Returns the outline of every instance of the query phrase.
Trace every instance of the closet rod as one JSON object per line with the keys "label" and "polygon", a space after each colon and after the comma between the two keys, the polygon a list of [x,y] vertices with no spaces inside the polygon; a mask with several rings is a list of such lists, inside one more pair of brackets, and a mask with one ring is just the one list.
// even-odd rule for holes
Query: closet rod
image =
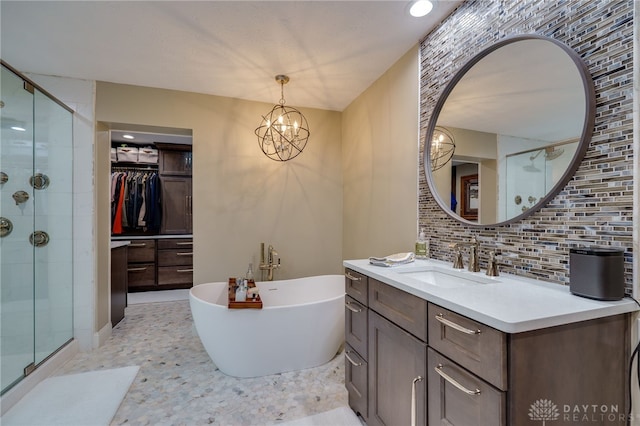
{"label": "closet rod", "polygon": [[157,172],[158,170],[157,166],[153,167],[153,166],[144,167],[122,166],[115,166],[111,168],[112,172],[125,171],[141,171],[145,172],[149,171],[153,172]]}

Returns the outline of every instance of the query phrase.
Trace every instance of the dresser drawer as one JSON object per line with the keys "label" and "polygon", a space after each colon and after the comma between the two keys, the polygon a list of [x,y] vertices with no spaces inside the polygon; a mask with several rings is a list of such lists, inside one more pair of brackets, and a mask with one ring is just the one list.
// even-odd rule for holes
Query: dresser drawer
{"label": "dresser drawer", "polygon": [[158,266],[158,285],[189,284],[193,284],[193,270],[191,266],[168,266],[162,267]]}
{"label": "dresser drawer", "polygon": [[367,298],[368,300],[368,277],[364,275],[349,269],[345,270],[345,290],[348,295],[352,297],[359,302],[366,306],[368,305]]}
{"label": "dresser drawer", "polygon": [[184,248],[186,249],[158,250],[158,267],[169,266],[189,266],[193,264],[193,251],[189,248]]}
{"label": "dresser drawer", "polygon": [[[506,393],[500,391],[445,357],[429,348],[428,353],[428,409],[429,425],[450,425],[455,426],[478,425],[487,425],[502,426],[506,425]],[[525,418],[525,413],[518,413]]]}
{"label": "dresser drawer", "polygon": [[400,290],[376,280],[369,278],[369,307],[423,341],[427,343],[427,301],[418,297]]}
{"label": "dresser drawer", "polygon": [[155,258],[156,242],[155,240],[150,239],[148,240],[132,240],[128,248],[128,262],[155,262]]}
{"label": "dresser drawer", "polygon": [[127,268],[128,280],[128,287],[132,288],[137,287],[155,286],[156,282],[156,276],[155,263],[134,263],[136,264],[129,263]]}
{"label": "dresser drawer", "polygon": [[353,411],[360,414],[366,421],[368,417],[368,363],[347,343],[345,346],[345,386],[348,391],[348,402]]}
{"label": "dresser drawer", "polygon": [[507,350],[506,345],[507,341],[506,334],[490,327],[430,303],[428,309],[429,345],[452,360],[474,373],[501,390],[507,390]]}
{"label": "dresser drawer", "polygon": [[193,241],[191,238],[185,239],[176,239],[170,238],[172,239],[158,239],[158,250],[169,249],[183,249],[186,251],[191,251],[193,246]]}
{"label": "dresser drawer", "polygon": [[351,297],[347,295],[345,297],[345,339],[348,344],[366,360],[367,358],[367,331],[368,309]]}

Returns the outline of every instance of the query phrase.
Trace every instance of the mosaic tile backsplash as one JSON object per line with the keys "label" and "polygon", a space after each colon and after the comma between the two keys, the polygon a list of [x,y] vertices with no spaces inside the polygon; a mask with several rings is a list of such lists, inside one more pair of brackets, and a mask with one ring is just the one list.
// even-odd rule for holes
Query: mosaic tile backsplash
{"label": "mosaic tile backsplash", "polygon": [[429,233],[431,257],[443,260],[452,260],[451,242],[468,241],[474,234],[481,242],[481,268],[486,268],[487,253],[492,249],[500,252],[500,271],[569,285],[569,249],[578,246],[611,246],[624,249],[625,283],[627,293],[631,293],[632,277],[633,179],[633,123],[632,102],[633,80],[633,1],[592,0],[588,1],[516,0],[479,0],[465,2],[421,42],[420,128],[423,141],[435,105],[447,84],[461,67],[478,53],[504,37],[522,34],[537,34],[556,39],[575,50],[586,63],[594,81],[596,94],[596,118],[590,146],[575,175],[555,198],[543,208],[526,219],[504,226],[468,226],[451,218],[441,210],[430,192],[425,176],[422,159],[424,146],[420,147],[419,224]]}

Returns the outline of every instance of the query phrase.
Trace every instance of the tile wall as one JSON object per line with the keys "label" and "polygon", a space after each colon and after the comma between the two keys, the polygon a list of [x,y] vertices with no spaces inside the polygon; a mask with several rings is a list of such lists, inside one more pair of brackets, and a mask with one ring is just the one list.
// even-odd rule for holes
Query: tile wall
{"label": "tile wall", "polygon": [[511,35],[533,33],[553,38],[571,47],[583,58],[594,80],[597,106],[595,124],[590,146],[574,177],[554,199],[538,212],[526,219],[510,225],[490,227],[463,225],[442,212],[429,190],[422,163],[423,145],[420,149],[419,202],[419,223],[430,233],[432,258],[451,260],[450,242],[467,240],[474,234],[482,241],[481,267],[486,267],[486,253],[493,248],[501,252],[501,268],[504,272],[565,284],[569,284],[569,248],[583,245],[615,246],[625,250],[625,284],[629,293],[632,286],[633,172],[633,1],[594,0],[590,1],[512,0],[466,1],[421,42],[420,128],[423,141],[435,104],[446,85],[460,68],[475,55],[498,40]]}

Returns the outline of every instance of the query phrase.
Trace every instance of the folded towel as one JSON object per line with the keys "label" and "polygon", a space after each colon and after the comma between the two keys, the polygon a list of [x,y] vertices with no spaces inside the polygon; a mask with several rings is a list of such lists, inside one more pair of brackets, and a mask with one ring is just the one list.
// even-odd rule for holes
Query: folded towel
{"label": "folded towel", "polygon": [[391,255],[384,257],[369,257],[370,264],[381,266],[388,267],[410,263],[415,260],[415,255],[412,251],[407,253],[399,253]]}

